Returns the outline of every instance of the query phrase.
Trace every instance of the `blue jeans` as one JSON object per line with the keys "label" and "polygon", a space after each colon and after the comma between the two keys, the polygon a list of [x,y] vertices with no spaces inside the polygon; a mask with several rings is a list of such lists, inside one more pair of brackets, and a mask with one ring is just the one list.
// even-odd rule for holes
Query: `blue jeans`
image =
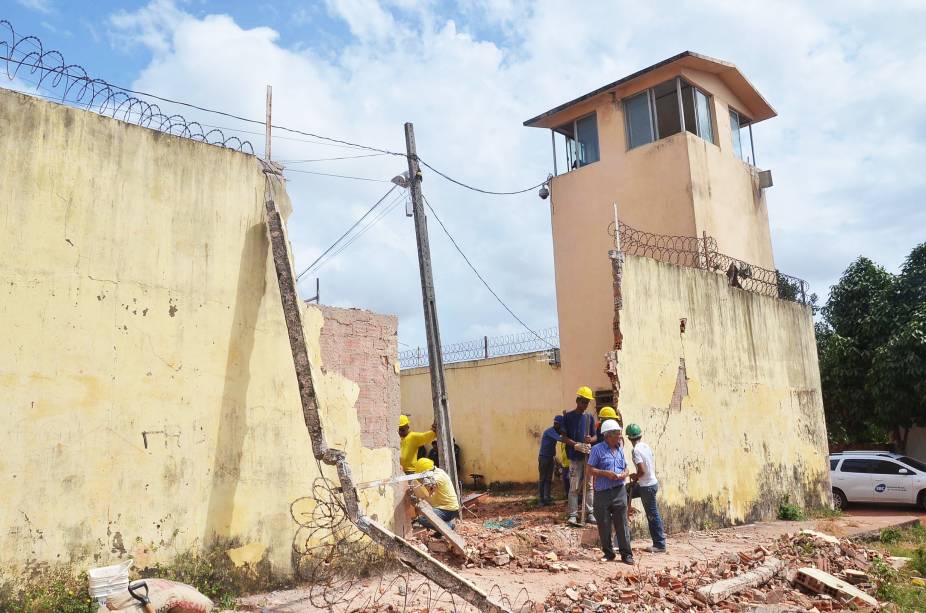
{"label": "blue jeans", "polygon": [[[452,528],[454,527],[455,520],[459,515],[459,511],[450,511],[438,508],[433,508],[434,513],[442,520]],[[427,529],[436,530],[435,528],[427,518],[423,516],[419,516],[416,521],[419,525]]]}
{"label": "blue jeans", "polygon": [[650,486],[643,486],[637,485],[635,489],[641,500],[647,517],[649,531],[651,536],[654,547],[662,549],[666,548],[666,543],[663,523],[658,508],[656,497],[658,490],[658,484]]}

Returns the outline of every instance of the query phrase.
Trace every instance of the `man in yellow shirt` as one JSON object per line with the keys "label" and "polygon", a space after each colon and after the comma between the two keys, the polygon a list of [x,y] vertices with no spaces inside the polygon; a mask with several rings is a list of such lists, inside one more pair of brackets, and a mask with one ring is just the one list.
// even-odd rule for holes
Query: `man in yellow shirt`
{"label": "man in yellow shirt", "polygon": [[[414,494],[420,499],[427,501],[434,510],[435,514],[452,528],[456,519],[459,515],[459,503],[455,490],[447,473],[434,465],[433,461],[428,458],[421,458],[416,461],[413,468],[413,472],[420,473],[429,473],[428,477],[419,481],[419,485],[415,486],[413,490]],[[424,528],[435,529],[426,517],[419,516],[415,521]]]}
{"label": "man in yellow shirt", "polygon": [[400,450],[400,464],[403,470],[407,474],[412,474],[416,472],[414,466],[417,459],[418,447],[429,444],[436,439],[436,424],[432,424],[431,430],[427,432],[410,432],[410,419],[405,415],[400,415],[399,422]]}

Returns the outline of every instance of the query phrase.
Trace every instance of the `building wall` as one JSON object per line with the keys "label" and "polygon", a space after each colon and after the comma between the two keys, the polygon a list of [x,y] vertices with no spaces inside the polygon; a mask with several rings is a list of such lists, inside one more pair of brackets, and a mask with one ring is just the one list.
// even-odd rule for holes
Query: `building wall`
{"label": "building wall", "polygon": [[[468,482],[472,473],[482,474],[488,482],[531,482],[537,479],[537,455],[541,433],[552,424],[553,416],[561,413],[564,407],[559,401],[561,381],[559,368],[549,365],[546,351],[516,356],[507,356],[445,365],[445,371],[454,437],[461,448],[461,478]],[[427,430],[434,420],[430,386],[430,377],[428,368],[404,369],[401,374],[402,407],[410,417],[413,431]]]}
{"label": "building wall", "polygon": [[[685,70],[683,76],[713,94],[715,146],[686,131],[628,151],[624,118],[620,103],[604,95],[572,108],[566,120],[596,111],[601,155],[600,161],[558,176],[552,181],[551,212],[558,315],[565,389],[586,385],[598,390],[611,388],[604,370],[604,354],[613,347],[611,269],[607,254],[614,246],[614,239],[606,230],[614,218],[613,204],[618,204],[620,220],[639,230],[674,236],[701,237],[705,232],[717,239],[719,251],[765,268],[774,268],[765,194],[756,188],[752,169],[733,155],[728,106],[744,107],[717,76],[694,70]],[[677,76],[677,67],[656,70],[618,91],[617,98],[626,97]]]}
{"label": "building wall", "polygon": [[398,472],[398,433],[392,426],[400,412],[400,399],[399,366],[397,358],[397,335],[398,319],[393,315],[384,315],[361,309],[332,307],[321,305],[321,309],[325,322],[319,339],[326,372],[334,371],[358,384],[358,396],[354,406],[359,421],[361,442],[367,448],[387,447],[396,450],[396,468]]}
{"label": "building wall", "polygon": [[[819,506],[829,503],[828,450],[812,321],[809,307],[729,287],[723,275],[627,255],[622,285],[624,305],[621,315],[624,349],[619,353],[620,404],[625,423],[639,423],[655,452],[661,488],[660,505],[672,531],[773,518],[785,495],[798,505]],[[464,474],[480,472],[491,481],[534,482],[538,434],[552,416],[571,406],[576,383],[566,379],[566,356],[561,371],[531,359],[497,358],[447,366],[447,379],[455,433],[463,449]],[[417,430],[427,428],[432,421],[428,369],[402,371],[402,403]],[[680,333],[680,319],[686,319],[685,333]]]}
{"label": "building wall", "polygon": [[[289,571],[296,526],[290,515],[290,502],[310,494],[318,471],[306,432],[264,221],[264,173],[255,157],[171,136],[0,89],[0,235],[2,298],[0,302],[0,447],[0,547],[6,563],[19,564],[29,560],[97,565],[132,556],[140,566],[224,536],[259,545],[278,572]],[[363,446],[356,410],[360,386],[324,364],[318,339],[325,320],[319,308],[304,307],[304,324],[325,431],[332,446],[346,450],[357,480],[387,477],[395,465],[395,448]],[[388,521],[394,509],[389,493],[372,495],[364,502],[367,512]],[[282,186],[278,186],[279,205],[285,216],[292,210]]]}
{"label": "building wall", "polygon": [[[797,505],[817,506],[828,503],[830,490],[827,441],[811,312],[808,307],[729,287],[723,275],[662,263],[651,259],[627,256],[622,284],[624,303],[621,318],[624,343],[619,359],[621,390],[620,407],[627,423],[636,422],[644,428],[644,438],[656,451],[662,508],[675,530],[709,520],[721,524],[772,518],[781,499],[788,494]],[[681,318],[686,318],[686,332],[680,333]]]}

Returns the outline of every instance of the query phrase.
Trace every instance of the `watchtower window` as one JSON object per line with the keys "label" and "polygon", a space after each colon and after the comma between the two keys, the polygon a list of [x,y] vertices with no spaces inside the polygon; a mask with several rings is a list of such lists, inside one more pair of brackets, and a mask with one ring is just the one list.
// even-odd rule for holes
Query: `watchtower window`
{"label": "watchtower window", "polygon": [[594,112],[570,122],[554,128],[554,140],[557,133],[565,138],[565,148],[566,164],[568,169],[575,169],[599,161],[600,153],[596,115]]}
{"label": "watchtower window", "polygon": [[755,157],[751,126],[752,121],[731,108],[729,111],[730,115],[732,142],[734,153],[743,161],[751,165],[755,165]]}
{"label": "watchtower window", "polygon": [[686,130],[714,144],[710,96],[706,93],[680,77],[660,84],[643,92],[623,100],[623,106],[628,139],[628,148],[634,148],[678,133]]}

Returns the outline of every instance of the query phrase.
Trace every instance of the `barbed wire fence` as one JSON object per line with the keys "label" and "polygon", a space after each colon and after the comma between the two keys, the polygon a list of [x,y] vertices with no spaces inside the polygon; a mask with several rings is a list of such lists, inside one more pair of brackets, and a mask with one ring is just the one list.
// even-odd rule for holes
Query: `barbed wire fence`
{"label": "barbed wire fence", "polygon": [[[323,476],[315,480],[311,494],[293,501],[290,508],[291,516],[297,527],[292,546],[292,566],[297,577],[307,585],[307,593],[302,600],[317,609],[338,612],[387,612],[450,611],[454,613],[474,613],[478,610],[458,596],[438,586],[388,554],[348,519],[340,490],[334,482]],[[488,591],[489,596],[510,611],[531,611],[533,602],[523,587],[512,599],[496,583]],[[287,606],[296,606],[300,602],[289,602]]]}
{"label": "barbed wire fence", "polygon": [[[441,346],[444,364],[457,362],[533,353],[545,351],[549,353],[549,359],[558,360],[559,332],[557,326],[532,332],[528,332],[476,339]],[[426,346],[399,352],[399,359],[401,368],[427,367],[430,363]]]}
{"label": "barbed wire fence", "polygon": [[131,91],[90,76],[82,66],[68,63],[58,50],[46,50],[40,38],[33,35],[22,36],[17,34],[12,24],[6,20],[0,20],[0,60],[10,84],[19,80],[34,86],[41,97],[172,135],[252,154],[254,150],[252,144],[235,136],[227,136],[218,128],[208,129],[198,122],[189,120],[178,114],[167,114],[159,105],[140,98]]}
{"label": "barbed wire fence", "polygon": [[[806,304],[809,296],[807,283],[803,280],[774,270],[761,267],[730,256],[719,251],[716,239],[706,234],[702,237],[664,235],[641,231],[620,221],[620,248],[622,252],[683,266],[718,272],[726,275],[731,286],[775,298]],[[609,236],[615,237],[614,222],[608,226]]]}

